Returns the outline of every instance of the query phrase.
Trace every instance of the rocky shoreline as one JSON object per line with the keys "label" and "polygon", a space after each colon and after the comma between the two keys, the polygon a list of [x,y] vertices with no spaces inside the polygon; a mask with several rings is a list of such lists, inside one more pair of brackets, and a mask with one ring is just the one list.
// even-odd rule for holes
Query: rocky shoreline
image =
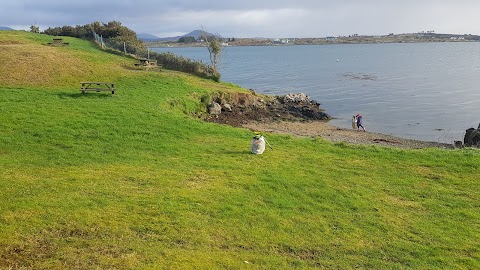
{"label": "rocky shoreline", "polygon": [[267,96],[259,95],[252,91],[252,95],[246,94],[241,94],[218,97],[218,96],[213,97],[207,108],[209,114],[206,118],[206,121],[237,126],[241,126],[252,121],[268,122],[273,121],[293,121],[316,120],[329,120],[332,118],[320,108],[320,103],[310,99],[308,96],[302,93],[294,94],[289,94],[282,96]]}
{"label": "rocky shoreline", "polygon": [[284,96],[261,96],[252,91],[251,95],[243,94],[224,96],[214,96],[207,107],[209,113],[205,121],[245,128],[255,131],[284,134],[288,134],[297,136],[320,137],[331,142],[345,142],[355,144],[361,144],[378,145],[391,147],[420,149],[423,148],[454,148],[451,144],[435,142],[428,142],[402,138],[389,135],[341,128],[328,124],[331,117],[320,108],[320,104],[302,93],[296,94],[288,94]]}

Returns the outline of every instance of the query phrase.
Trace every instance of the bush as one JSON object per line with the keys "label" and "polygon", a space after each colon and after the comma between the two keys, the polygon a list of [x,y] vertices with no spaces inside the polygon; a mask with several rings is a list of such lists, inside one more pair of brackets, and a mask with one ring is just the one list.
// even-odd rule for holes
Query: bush
{"label": "bush", "polygon": [[152,52],[154,53],[150,53],[150,58],[156,59],[159,64],[166,68],[191,74],[204,78],[211,79],[217,82],[221,81],[220,80],[220,74],[217,72],[213,72],[213,69],[208,65],[200,61],[193,60],[185,57],[176,55],[172,53],[156,53]]}

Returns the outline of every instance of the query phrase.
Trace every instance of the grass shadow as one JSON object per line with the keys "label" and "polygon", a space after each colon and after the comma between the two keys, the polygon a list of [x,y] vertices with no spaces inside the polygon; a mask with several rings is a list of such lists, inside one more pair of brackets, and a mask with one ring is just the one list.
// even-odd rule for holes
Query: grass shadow
{"label": "grass shadow", "polygon": [[240,150],[242,151],[238,150],[240,151],[225,151],[223,152],[227,155],[252,155],[251,151],[249,150]]}
{"label": "grass shadow", "polygon": [[114,96],[109,92],[108,93],[104,92],[102,93],[61,93],[57,94],[58,97],[62,99],[71,98],[86,98],[91,99],[106,98]]}
{"label": "grass shadow", "polygon": [[155,71],[159,72],[162,71],[162,67],[160,66],[144,66],[126,65],[122,65],[123,68],[127,70],[136,71]]}

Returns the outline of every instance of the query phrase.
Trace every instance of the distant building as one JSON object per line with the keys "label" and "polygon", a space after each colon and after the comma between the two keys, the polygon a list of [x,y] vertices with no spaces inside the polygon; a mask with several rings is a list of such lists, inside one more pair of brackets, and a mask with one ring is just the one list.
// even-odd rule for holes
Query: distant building
{"label": "distant building", "polygon": [[332,41],[337,40],[337,37],[327,37],[324,39]]}
{"label": "distant building", "polygon": [[273,42],[275,44],[288,44],[289,42],[289,40],[287,39],[274,39]]}

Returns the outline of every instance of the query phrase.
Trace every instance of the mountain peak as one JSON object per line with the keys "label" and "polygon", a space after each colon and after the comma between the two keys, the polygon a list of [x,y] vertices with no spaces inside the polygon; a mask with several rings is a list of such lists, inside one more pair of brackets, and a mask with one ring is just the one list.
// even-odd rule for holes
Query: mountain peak
{"label": "mountain peak", "polygon": [[156,40],[160,38],[158,37],[157,36],[145,33],[139,33],[141,34],[137,34],[137,38],[140,40],[145,41]]}
{"label": "mountain peak", "polygon": [[199,39],[204,36],[206,35],[208,36],[213,35],[205,31],[201,30],[195,30],[187,34],[183,35],[183,37],[185,37],[190,36],[196,38],[194,39]]}
{"label": "mountain peak", "polygon": [[137,34],[137,38],[140,40],[147,42],[158,42],[177,41],[183,37],[193,37],[196,39],[201,39],[204,35],[209,36],[218,36],[202,30],[195,30],[191,32],[181,36],[170,37],[166,37],[160,38],[153,35],[143,33],[141,34]]}

